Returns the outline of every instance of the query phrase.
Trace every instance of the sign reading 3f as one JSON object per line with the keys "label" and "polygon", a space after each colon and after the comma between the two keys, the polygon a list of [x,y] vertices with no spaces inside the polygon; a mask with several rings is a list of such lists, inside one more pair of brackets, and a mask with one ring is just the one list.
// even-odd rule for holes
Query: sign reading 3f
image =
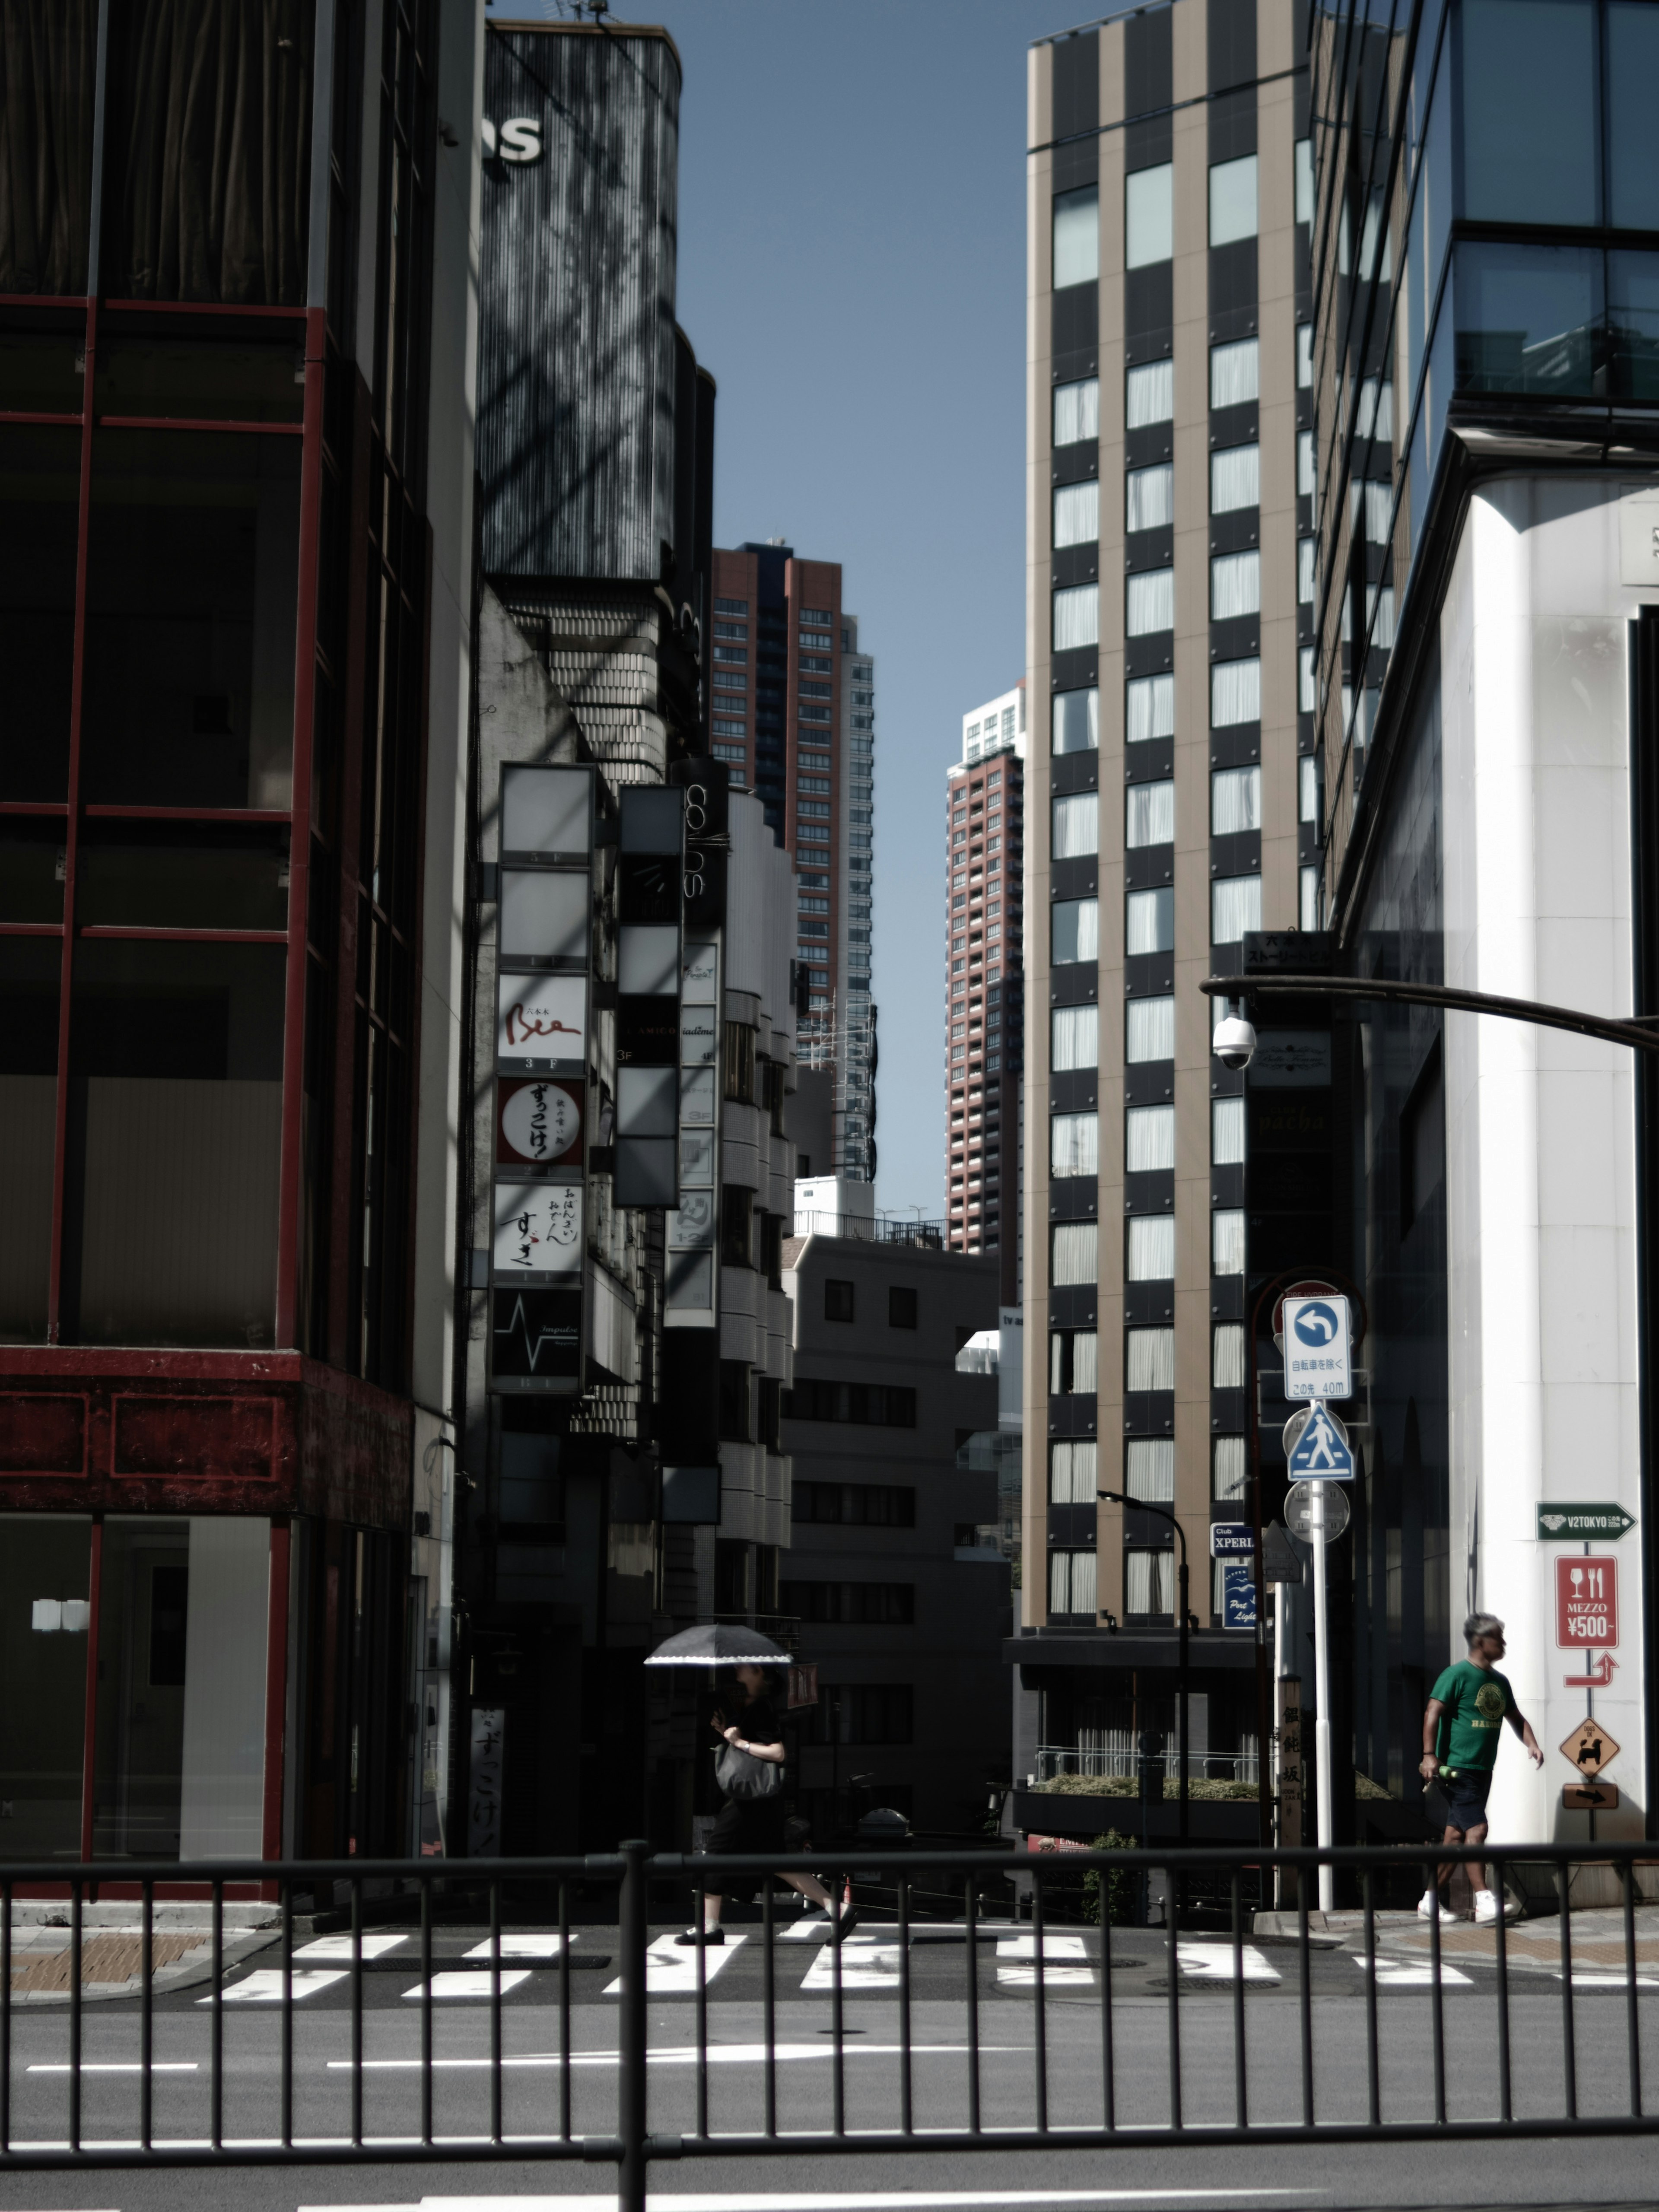
{"label": "sign reading 3f", "polygon": [[1344,1401],[1353,1392],[1350,1307],[1347,1298],[1338,1294],[1285,1297],[1282,1323],[1285,1359],[1285,1396],[1292,1402]]}

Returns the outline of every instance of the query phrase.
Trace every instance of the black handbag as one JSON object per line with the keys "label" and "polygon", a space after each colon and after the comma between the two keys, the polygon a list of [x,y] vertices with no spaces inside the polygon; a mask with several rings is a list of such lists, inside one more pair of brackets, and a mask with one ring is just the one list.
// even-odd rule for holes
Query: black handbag
{"label": "black handbag", "polygon": [[728,1742],[718,1747],[715,1753],[716,1779],[722,1794],[730,1800],[750,1801],[769,1799],[781,1794],[783,1785],[783,1764],[759,1759]]}

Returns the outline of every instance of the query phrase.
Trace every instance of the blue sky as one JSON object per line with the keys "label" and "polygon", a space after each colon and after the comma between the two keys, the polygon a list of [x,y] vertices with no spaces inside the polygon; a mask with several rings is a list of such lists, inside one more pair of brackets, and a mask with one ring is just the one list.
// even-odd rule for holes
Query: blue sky
{"label": "blue sky", "polygon": [[683,59],[678,310],[682,324],[717,383],[716,542],[785,537],[801,554],[842,562],[844,598],[878,663],[874,993],[879,1009],[878,1204],[944,1213],[943,787],[965,711],[1017,682],[1024,665],[1024,55],[1030,40],[1083,18],[1054,0],[668,0],[656,10],[617,9],[667,27]]}

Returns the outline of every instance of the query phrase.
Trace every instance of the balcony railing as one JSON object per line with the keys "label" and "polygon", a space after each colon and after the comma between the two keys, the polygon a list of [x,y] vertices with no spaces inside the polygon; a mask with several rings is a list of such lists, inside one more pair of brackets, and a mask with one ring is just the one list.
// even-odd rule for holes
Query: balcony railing
{"label": "balcony railing", "polygon": [[[1140,1759],[1127,1740],[1093,1745],[1042,1746],[1036,1748],[1034,1779],[1039,1784],[1066,1777],[1137,1780]],[[1228,1753],[1194,1750],[1188,1756],[1188,1781],[1231,1781],[1258,1786],[1260,1778],[1259,1753],[1252,1749]],[[1148,1759],[1153,1774],[1178,1780],[1180,1767],[1179,1750],[1168,1747]]]}

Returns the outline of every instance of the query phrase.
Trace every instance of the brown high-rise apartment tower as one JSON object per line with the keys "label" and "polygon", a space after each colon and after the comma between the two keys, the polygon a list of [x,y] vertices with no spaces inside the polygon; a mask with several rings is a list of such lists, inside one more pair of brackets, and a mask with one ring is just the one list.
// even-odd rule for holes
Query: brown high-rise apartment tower
{"label": "brown high-rise apartment tower", "polygon": [[1036,45],[1030,57],[1028,508],[1028,974],[1024,1579],[1016,1771],[1057,1765],[1056,1752],[1121,1763],[1134,1729],[1155,1729],[1171,1753],[1176,1639],[1173,1507],[1194,1563],[1193,1770],[1254,1778],[1260,1746],[1254,1633],[1228,1629],[1208,1562],[1210,1522],[1246,1518],[1244,1101],[1241,1079],[1212,1060],[1205,975],[1239,969],[1243,933],[1314,922],[1311,634],[1307,104],[1304,19],[1293,0],[1176,0]]}

